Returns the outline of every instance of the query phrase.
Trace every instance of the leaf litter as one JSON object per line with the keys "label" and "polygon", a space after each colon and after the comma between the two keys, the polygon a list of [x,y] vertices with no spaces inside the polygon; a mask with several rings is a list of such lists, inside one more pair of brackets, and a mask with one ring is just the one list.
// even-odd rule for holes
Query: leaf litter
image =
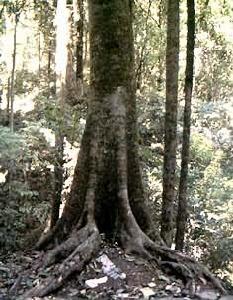
{"label": "leaf litter", "polygon": [[[81,273],[71,277],[69,282],[60,290],[55,294],[42,298],[46,300],[58,300],[99,299],[124,299],[128,300],[132,299],[167,300],[191,299],[206,300],[233,300],[233,296],[228,296],[220,297],[219,293],[201,282],[196,288],[194,295],[189,295],[182,282],[174,277],[168,276],[154,265],[145,260],[139,259],[134,256],[125,254],[117,245],[111,246],[104,244],[97,257],[90,262]],[[0,256],[0,300],[30,300],[22,298],[25,291],[36,285],[40,284],[41,280],[49,276],[56,266],[54,266],[44,269],[42,268],[43,256],[43,252],[32,251],[30,252],[18,252],[14,254],[4,255]],[[34,300],[42,299],[37,297]]]}

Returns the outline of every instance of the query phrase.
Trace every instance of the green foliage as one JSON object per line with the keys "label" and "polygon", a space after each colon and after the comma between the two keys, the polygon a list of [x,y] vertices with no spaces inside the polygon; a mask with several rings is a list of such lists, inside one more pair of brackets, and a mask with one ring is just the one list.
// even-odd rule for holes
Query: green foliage
{"label": "green foliage", "polygon": [[4,127],[0,125],[0,164],[3,168],[9,166],[10,162],[14,161],[15,162],[19,162],[24,154],[23,154],[22,150],[22,146],[24,141],[22,136],[17,133],[12,133],[9,128]]}
{"label": "green foliage", "polygon": [[[232,105],[233,89],[232,62],[232,16],[233,2],[217,0],[208,5],[206,1],[197,0],[197,25],[195,59],[195,86],[193,104],[189,183],[189,198],[190,208],[189,231],[187,237],[187,250],[210,265],[213,270],[228,276],[233,272],[232,259],[233,247],[233,189],[232,126],[233,122]],[[72,107],[65,105],[64,110],[65,120],[56,105],[55,92],[54,52],[55,48],[55,29],[54,24],[55,8],[52,1],[24,1],[19,0],[0,2],[0,31],[7,32],[5,25],[6,18],[32,8],[36,38],[40,32],[41,67],[39,76],[26,69],[28,56],[17,53],[18,62],[23,61],[24,67],[17,70],[15,86],[16,94],[22,97],[27,94],[34,105],[34,110],[18,117],[21,126],[16,126],[18,132],[12,133],[5,127],[0,126],[0,171],[6,172],[6,183],[0,183],[0,247],[10,250],[18,247],[26,232],[35,228],[46,221],[49,209],[52,187],[52,173],[49,169],[55,160],[53,142],[43,133],[49,131],[52,137],[58,129],[62,131],[70,143],[79,142],[85,125],[86,105],[79,105]],[[140,157],[142,162],[144,182],[155,222],[159,222],[161,207],[162,183],[165,86],[166,11],[166,0],[155,1],[135,0],[134,23],[137,85],[138,91],[137,99],[138,111]],[[178,169],[180,160],[182,124],[184,71],[185,67],[186,23],[185,4],[181,1],[180,94],[178,134]],[[29,228],[27,220],[32,215],[35,224]],[[38,48],[31,54],[38,62]],[[1,78],[4,74],[6,65],[1,64]],[[88,77],[89,72],[86,68],[84,72]]]}
{"label": "green foliage", "polygon": [[136,1],[135,10],[134,33],[135,31],[135,47],[136,65],[137,89],[145,91],[156,88],[159,91],[163,93],[165,85],[165,60],[166,38],[166,29],[165,25],[166,15],[166,5],[164,0],[158,1]]}
{"label": "green foliage", "polygon": [[[221,41],[222,37],[220,37],[217,43],[212,45],[208,45],[204,46],[202,51],[200,63],[201,67],[196,79],[198,84],[196,86],[196,92],[198,97],[206,101],[217,101],[219,100],[224,101],[228,99],[232,96],[232,86],[233,84],[231,79],[232,67],[231,67],[233,62],[232,57],[232,45],[230,45],[225,41]],[[224,69],[224,72],[221,71]]]}
{"label": "green foliage", "polygon": [[27,3],[27,0],[3,0],[3,5],[8,14],[14,14],[15,16],[19,16],[22,11],[23,10],[24,10]]}
{"label": "green foliage", "polygon": [[154,221],[159,225],[160,214],[159,214],[161,202],[162,186],[163,151],[163,141],[164,107],[164,100],[155,90],[142,95],[139,93],[137,97],[139,132],[139,141],[140,147],[139,147],[143,170],[143,178],[147,196],[149,199],[149,203]]}
{"label": "green foliage", "polygon": [[32,92],[35,87],[38,86],[39,82],[39,80],[38,75],[23,69],[23,70],[18,71],[16,72],[15,85],[15,93],[18,95],[26,94]]}
{"label": "green foliage", "polygon": [[1,251],[8,251],[16,249],[19,245],[18,240],[18,231],[13,229],[18,228],[20,229],[22,225],[22,222],[20,222],[20,213],[15,209],[9,207],[9,206],[4,209],[1,209],[0,220],[0,245]]}
{"label": "green foliage", "polygon": [[[80,142],[82,134],[84,130],[84,126],[85,122],[83,122],[87,112],[85,103],[79,104],[72,109],[67,103],[64,104],[63,111],[59,111],[59,109],[56,104],[56,99],[54,93],[54,88],[52,84],[51,85],[50,90],[44,88],[43,92],[38,94],[34,100],[35,106],[35,110],[32,117],[40,120],[42,125],[43,126],[52,130],[53,133],[59,129],[66,137],[69,143]],[[52,88],[52,93],[50,92]]]}
{"label": "green foliage", "polygon": [[5,29],[6,29],[5,20],[4,15],[3,17],[3,12],[0,12],[0,34],[4,33]]}
{"label": "green foliage", "polygon": [[224,270],[233,258],[232,253],[225,245],[232,246],[233,226],[232,228],[233,220],[233,181],[228,168],[225,168],[223,163],[226,158],[224,151],[213,147],[213,142],[204,137],[202,134],[195,134],[192,143],[192,166],[190,172],[190,230],[188,240],[189,250],[210,265],[216,271]]}
{"label": "green foliage", "polygon": [[11,133],[8,128],[0,126],[0,163],[1,171],[7,171],[6,178],[0,185],[0,245],[3,251],[15,249],[21,245],[25,237],[25,232],[28,226],[25,221],[29,215],[34,221],[34,225],[29,229],[31,230],[44,223],[48,213],[50,197],[49,192],[51,181],[51,175],[48,182],[47,171],[46,171],[50,163],[50,151],[43,134],[39,129],[38,124],[27,124],[27,127],[17,133]]}
{"label": "green foliage", "polygon": [[212,141],[207,139],[203,134],[199,134],[195,133],[191,136],[192,141],[191,142],[191,161],[195,161],[195,163],[199,163],[201,165],[199,166],[208,164],[211,160],[213,156],[213,152],[214,152]]}
{"label": "green foliage", "polygon": [[232,156],[232,86],[233,82],[232,71],[232,38],[230,33],[232,29],[232,1],[216,1],[208,6],[205,1],[199,0],[197,4],[197,30],[195,66],[196,76],[196,81],[193,105],[193,127],[191,151],[191,159],[189,183],[190,217],[190,229],[187,239],[187,246],[190,252],[197,256],[224,277],[227,276],[233,283],[233,260],[232,251],[233,221],[232,217],[233,213],[233,202],[232,167],[233,163]]}

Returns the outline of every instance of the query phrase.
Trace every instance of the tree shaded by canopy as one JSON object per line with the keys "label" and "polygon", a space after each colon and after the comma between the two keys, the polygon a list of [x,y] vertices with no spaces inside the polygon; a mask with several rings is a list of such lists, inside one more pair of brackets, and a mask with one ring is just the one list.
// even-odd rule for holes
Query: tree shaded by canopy
{"label": "tree shaded by canopy", "polygon": [[132,24],[132,13],[131,0],[114,0],[110,1],[96,0],[89,0],[90,39],[91,81],[91,93],[85,130],[77,163],[70,195],[66,203],[61,217],[53,229],[38,242],[38,248],[54,247],[46,257],[45,266],[61,261],[58,273],[52,275],[44,283],[28,292],[32,296],[43,296],[60,287],[73,272],[80,272],[85,264],[94,256],[100,247],[100,233],[104,233],[107,238],[115,238],[127,252],[138,254],[157,263],[162,268],[171,268],[175,273],[179,273],[187,282],[201,275],[212,281],[218,288],[223,289],[219,283],[208,270],[198,264],[192,259],[169,249],[162,245],[160,238],[154,243],[146,234],[150,228],[150,219],[145,201],[139,165],[137,137],[134,66],[134,58]]}

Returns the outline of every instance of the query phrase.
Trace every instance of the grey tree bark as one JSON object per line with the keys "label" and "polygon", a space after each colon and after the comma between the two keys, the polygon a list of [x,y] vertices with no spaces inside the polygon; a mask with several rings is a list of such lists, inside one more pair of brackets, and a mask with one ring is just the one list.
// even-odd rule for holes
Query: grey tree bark
{"label": "grey tree bark", "polygon": [[79,18],[77,22],[77,28],[76,32],[77,36],[76,45],[76,77],[77,81],[83,82],[83,49],[84,29],[84,23],[85,13],[83,0],[76,0],[73,2],[76,2],[76,7]]}
{"label": "grey tree bark", "polygon": [[175,177],[176,166],[177,133],[177,113],[178,91],[179,54],[179,0],[168,0],[167,17],[167,37],[166,60],[166,95],[165,120],[164,155],[163,178],[162,212],[161,217],[161,237],[170,248],[173,240],[173,230],[174,226],[173,221],[174,216],[173,213],[173,208],[176,195],[176,175]]}
{"label": "grey tree bark", "polygon": [[185,96],[185,103],[183,121],[183,141],[182,145],[181,166],[180,181],[179,183],[178,200],[177,228],[175,241],[176,243],[176,249],[182,251],[184,247],[184,240],[187,220],[188,212],[188,196],[187,192],[188,186],[188,174],[189,164],[190,142],[191,116],[192,93],[193,89],[194,60],[195,34],[195,5],[194,0],[187,0],[187,24],[188,30],[187,34],[186,61],[185,84],[184,90]]}
{"label": "grey tree bark", "polygon": [[70,231],[83,215],[91,175],[92,156],[92,143],[98,143],[95,158],[98,162],[92,162],[99,167],[95,170],[96,181],[95,192],[95,221],[100,232],[104,232],[109,236],[114,236],[117,230],[119,213],[118,206],[118,193],[119,185],[118,181],[117,152],[115,127],[118,120],[113,111],[112,103],[113,99],[121,97],[119,105],[125,112],[124,120],[126,151],[127,182],[125,182],[131,208],[141,228],[146,231],[150,229],[150,217],[146,206],[139,163],[137,139],[136,109],[135,90],[134,57],[131,6],[129,0],[114,1],[110,3],[103,3],[99,0],[89,1],[90,27],[90,49],[91,71],[91,86],[92,94],[89,103],[89,110],[79,156],[75,170],[70,196],[67,200],[61,217],[54,229],[56,238],[62,240]]}
{"label": "grey tree bark", "polygon": [[155,262],[162,268],[172,270],[181,274],[189,281],[201,274],[213,279],[212,275],[200,266],[192,259],[161,245],[160,240],[153,242],[145,233],[150,227],[150,220],[146,205],[144,196],[139,164],[137,137],[135,88],[134,59],[131,0],[89,0],[91,83],[92,92],[90,97],[86,125],[76,166],[70,196],[67,200],[61,217],[54,228],[44,237],[40,241],[37,246],[41,248],[52,244],[54,248],[46,254],[44,262],[45,266],[60,262],[59,268],[46,279],[42,284],[37,286],[29,292],[30,297],[35,296],[42,297],[59,288],[75,272],[80,272],[86,263],[90,261],[100,248],[100,232],[110,239],[116,239],[125,251],[136,254]]}

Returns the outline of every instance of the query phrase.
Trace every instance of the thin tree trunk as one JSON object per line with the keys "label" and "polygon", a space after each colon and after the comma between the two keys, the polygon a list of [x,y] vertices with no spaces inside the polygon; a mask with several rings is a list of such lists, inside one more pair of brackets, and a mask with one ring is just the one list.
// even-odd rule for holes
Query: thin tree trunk
{"label": "thin tree trunk", "polygon": [[17,40],[17,27],[19,19],[19,15],[17,14],[15,14],[15,19],[14,34],[13,51],[12,59],[13,57],[12,69],[11,82],[10,99],[11,103],[10,104],[11,109],[10,110],[10,129],[13,133],[14,129],[14,99],[15,93],[14,89],[15,79],[15,75],[16,57],[16,50],[17,44],[16,46]]}
{"label": "thin tree trunk", "polygon": [[58,123],[57,128],[55,134],[55,142],[56,160],[54,168],[55,186],[53,203],[52,204],[51,220],[50,227],[53,228],[59,218],[59,213],[61,201],[62,192],[63,184],[63,167],[64,145],[64,108],[66,88],[66,74],[68,51],[67,47],[69,38],[68,17],[68,13],[66,7],[66,0],[57,0],[56,27],[56,50],[55,54],[56,76],[56,88],[57,110],[57,117]]}
{"label": "thin tree trunk", "polygon": [[177,132],[177,112],[178,90],[179,53],[179,0],[168,0],[167,21],[167,38],[166,61],[166,102],[165,125],[165,139],[163,179],[163,185],[161,225],[161,236],[167,245],[170,247],[173,239],[173,207],[176,195],[175,187],[176,181],[175,175],[176,167]]}
{"label": "thin tree trunk", "polygon": [[7,90],[7,101],[6,116],[7,123],[9,126],[10,116],[10,101],[11,85],[11,77],[8,77]]}
{"label": "thin tree trunk", "polygon": [[159,18],[158,23],[160,38],[160,42],[158,46],[158,70],[157,87],[158,91],[162,91],[163,87],[164,79],[163,81],[164,75],[164,46],[163,42],[164,38],[163,28],[165,25],[166,18],[164,4],[164,0],[160,0],[158,10],[159,10],[158,15]]}
{"label": "thin tree trunk", "polygon": [[47,64],[47,70],[48,80],[49,78],[48,82],[49,84],[51,80],[51,76],[52,68],[51,69],[52,62],[52,52],[53,46],[52,39],[49,39],[48,51]]}
{"label": "thin tree trunk", "polygon": [[83,58],[83,65],[87,64],[88,60],[88,52],[89,36],[89,32],[88,28],[85,28],[84,33],[84,37],[83,41],[84,45],[83,44],[84,49]]}
{"label": "thin tree trunk", "polygon": [[55,144],[56,154],[55,159],[56,161],[54,167],[54,192],[52,206],[51,213],[50,228],[53,228],[59,218],[59,216],[61,201],[63,185],[63,163],[64,143],[64,137],[61,131],[59,130],[58,129],[55,135]]}
{"label": "thin tree trunk", "polygon": [[190,150],[190,139],[191,117],[191,106],[193,85],[194,63],[195,32],[195,5],[194,0],[187,0],[187,11],[188,15],[187,22],[188,29],[187,38],[186,62],[185,85],[184,89],[185,97],[185,103],[183,125],[183,142],[182,146],[181,167],[180,181],[179,185],[178,208],[177,221],[176,244],[176,249],[182,251],[184,246],[184,239],[186,227],[187,218],[188,210],[188,194],[187,196],[188,180],[189,154]]}
{"label": "thin tree trunk", "polygon": [[77,81],[83,82],[83,48],[84,28],[84,7],[83,0],[76,0],[76,9],[78,10],[79,18],[78,22],[77,23],[77,31],[76,50],[76,77]]}
{"label": "thin tree trunk", "polygon": [[41,35],[39,30],[38,37],[38,71],[40,77],[41,69]]}

